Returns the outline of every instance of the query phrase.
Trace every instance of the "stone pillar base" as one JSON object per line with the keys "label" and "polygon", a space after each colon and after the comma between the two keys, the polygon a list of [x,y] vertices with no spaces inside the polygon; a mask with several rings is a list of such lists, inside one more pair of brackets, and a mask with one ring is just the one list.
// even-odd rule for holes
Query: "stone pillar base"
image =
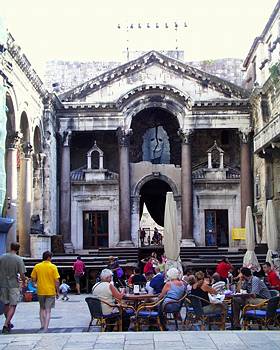
{"label": "stone pillar base", "polygon": [[121,248],[130,247],[134,247],[134,243],[132,241],[128,240],[123,240],[125,241],[119,241],[117,245],[116,246]]}
{"label": "stone pillar base", "polygon": [[194,247],[196,246],[194,240],[192,239],[182,239],[181,244],[180,246],[183,247]]}
{"label": "stone pillar base", "polygon": [[31,257],[34,258],[41,259],[44,251],[51,251],[51,237],[46,235],[41,235],[31,234],[30,237],[30,243]]}

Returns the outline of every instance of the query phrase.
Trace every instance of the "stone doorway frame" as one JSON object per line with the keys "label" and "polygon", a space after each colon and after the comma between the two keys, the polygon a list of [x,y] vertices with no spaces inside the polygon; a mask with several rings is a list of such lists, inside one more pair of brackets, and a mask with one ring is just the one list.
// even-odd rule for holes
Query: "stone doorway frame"
{"label": "stone doorway frame", "polygon": [[140,196],[141,198],[140,192],[143,185],[152,180],[159,180],[164,182],[168,184],[172,190],[175,201],[176,201],[177,211],[178,233],[181,239],[181,196],[178,190],[177,186],[173,180],[169,177],[160,173],[155,173],[147,175],[140,179],[135,186],[131,189],[131,221],[132,225],[131,228],[132,236],[132,240],[137,247],[139,244],[139,240],[138,236],[140,225]]}

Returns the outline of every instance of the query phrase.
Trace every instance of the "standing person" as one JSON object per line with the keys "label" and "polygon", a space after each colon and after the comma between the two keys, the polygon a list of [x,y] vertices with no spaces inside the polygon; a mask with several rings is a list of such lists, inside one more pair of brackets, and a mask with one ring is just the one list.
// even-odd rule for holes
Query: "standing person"
{"label": "standing person", "polygon": [[272,268],[270,263],[269,262],[265,262],[264,266],[263,264],[263,269],[267,277],[269,285],[270,288],[273,289],[280,291],[280,280],[277,274]]}
{"label": "standing person", "polygon": [[4,334],[10,333],[11,328],[13,328],[11,321],[14,315],[20,296],[20,292],[18,274],[20,277],[24,287],[25,285],[25,275],[26,269],[22,258],[17,255],[20,247],[19,243],[11,243],[10,252],[1,256],[0,259],[0,299],[3,303],[5,305],[4,309],[4,313],[6,318],[2,331],[3,335]]}
{"label": "standing person", "polygon": [[228,278],[229,272],[233,270],[233,266],[230,263],[227,257],[223,258],[221,262],[216,266],[216,271],[220,276],[220,280],[226,282],[224,283],[228,283]]}
{"label": "standing person", "polygon": [[52,255],[51,251],[45,251],[42,258],[42,262],[35,265],[31,274],[32,280],[37,283],[38,297],[40,308],[40,312],[41,330],[47,332],[50,320],[51,313],[51,309],[55,307],[55,298],[59,296],[59,274],[56,265],[51,263]]}
{"label": "standing person", "polygon": [[144,243],[145,239],[146,233],[144,229],[142,228],[140,231],[140,238],[141,246],[143,246],[146,244]]}
{"label": "standing person", "polygon": [[74,261],[73,267],[74,273],[74,277],[76,285],[76,294],[79,295],[80,293],[80,280],[83,275],[84,275],[85,271],[85,265],[81,258],[82,257],[78,255],[75,262]]}

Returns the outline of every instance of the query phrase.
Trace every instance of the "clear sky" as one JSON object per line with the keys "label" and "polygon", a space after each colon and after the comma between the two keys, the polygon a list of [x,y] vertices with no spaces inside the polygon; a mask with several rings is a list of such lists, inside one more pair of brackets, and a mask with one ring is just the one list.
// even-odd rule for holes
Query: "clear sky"
{"label": "clear sky", "polygon": [[[89,61],[96,60],[111,60],[119,61],[122,57],[128,42],[129,50],[168,49],[173,49],[177,46],[185,51],[185,60],[201,60],[230,57],[245,58],[255,37],[261,33],[278,0],[142,0],[138,1],[130,0],[6,0],[0,0],[1,14],[4,14],[8,28],[37,72],[42,76],[46,60],[59,59]],[[179,25],[177,33],[175,29],[175,20]],[[122,29],[116,28],[119,22]],[[138,29],[138,23],[141,23],[141,29]],[[129,28],[133,22],[134,28]],[[147,29],[147,22],[151,28]],[[188,25],[185,29],[184,22]],[[158,22],[159,28],[155,28]]]}

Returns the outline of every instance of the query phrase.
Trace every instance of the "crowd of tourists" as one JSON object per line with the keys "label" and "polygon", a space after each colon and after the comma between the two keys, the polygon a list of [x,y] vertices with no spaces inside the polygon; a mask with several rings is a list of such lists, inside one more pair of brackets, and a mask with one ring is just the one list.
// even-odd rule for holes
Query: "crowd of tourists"
{"label": "crowd of tourists", "polygon": [[[101,271],[92,289],[92,296],[101,300],[102,312],[105,316],[110,315],[116,311],[112,305],[124,299],[128,293],[147,293],[153,301],[159,300],[157,308],[160,315],[161,329],[167,329],[163,310],[170,313],[179,312],[182,305],[180,301],[184,295],[196,296],[202,300],[202,306],[204,314],[221,312],[222,303],[227,292],[241,292],[246,290],[249,298],[235,297],[232,302],[233,322],[231,326],[235,329],[240,329],[240,313],[245,304],[258,304],[263,301],[271,298],[271,289],[280,291],[280,279],[278,274],[267,261],[263,266],[264,276],[253,274],[249,268],[245,267],[236,270],[225,257],[217,266],[215,271],[198,271],[186,270],[184,274],[179,269],[172,267],[167,270],[166,259],[164,255],[158,257],[154,251],[151,256],[141,261],[142,265],[135,268],[132,274],[127,274],[120,265],[116,257],[110,256],[107,267]],[[20,299],[21,288],[26,290],[28,284],[32,285],[39,301],[39,312],[41,325],[40,332],[47,332],[49,325],[52,309],[55,305],[55,301],[61,293],[63,302],[69,299],[68,294],[70,287],[65,280],[61,280],[57,267],[52,263],[52,253],[48,251],[43,253],[42,262],[36,264],[31,273],[30,279],[25,278],[26,269],[22,258],[18,254],[20,245],[12,242],[10,252],[0,257],[0,300],[4,306],[5,322],[1,333],[9,333],[13,327],[12,320],[18,303]],[[81,294],[80,281],[85,272],[85,265],[80,256],[78,256],[73,266],[76,294]],[[130,323],[130,313],[122,313],[123,321],[123,330],[128,330]],[[113,329],[108,324],[108,330]]]}

